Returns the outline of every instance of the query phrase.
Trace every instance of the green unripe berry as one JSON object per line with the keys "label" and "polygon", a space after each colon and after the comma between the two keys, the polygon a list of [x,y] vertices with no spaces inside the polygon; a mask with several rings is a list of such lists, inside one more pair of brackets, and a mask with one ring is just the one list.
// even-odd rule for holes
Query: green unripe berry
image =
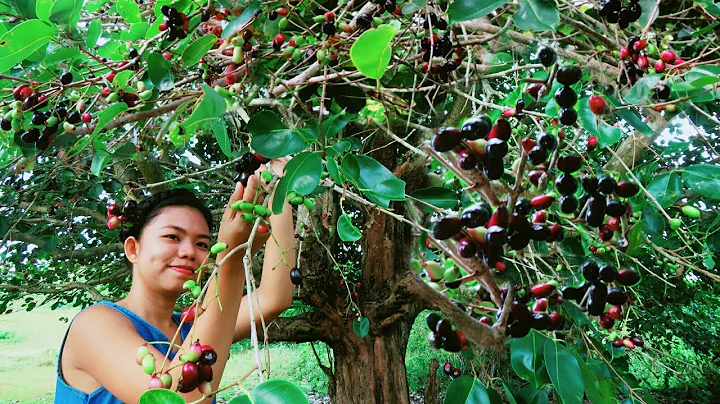
{"label": "green unripe berry", "polygon": [[669,223],[670,227],[672,230],[676,230],[680,228],[682,226],[682,222],[681,219],[677,218],[672,218]]}
{"label": "green unripe berry", "polygon": [[313,211],[314,209],[314,204],[313,200],[309,198],[305,198],[303,201],[303,203],[308,210],[309,211]]}
{"label": "green unripe berry", "polygon": [[192,289],[191,291],[193,296],[196,298],[197,298],[201,295],[202,289],[199,285],[195,285]]}
{"label": "green unripe berry", "polygon": [[266,170],[261,173],[261,176],[262,178],[265,182],[270,183],[272,180],[272,174],[268,171]]}
{"label": "green unripe berry", "polygon": [[58,119],[56,116],[52,116],[47,119],[45,124],[47,127],[51,127],[55,125],[58,121]]}
{"label": "green unripe berry", "polygon": [[295,49],[295,50],[293,53],[292,57],[295,61],[299,61],[303,56],[303,52],[299,49]]}
{"label": "green unripe berry", "polygon": [[240,83],[236,83],[231,86],[230,86],[228,90],[229,94],[234,95],[236,95],[240,93],[242,89],[242,85]]}
{"label": "green unripe berry", "polygon": [[288,26],[289,22],[287,19],[287,18],[284,17],[280,19],[278,23],[278,26],[280,30],[284,30]]}
{"label": "green unripe berry", "polygon": [[254,211],[256,215],[261,216],[263,217],[268,215],[269,212],[268,209],[261,205],[254,205]]}
{"label": "green unripe berry", "polygon": [[460,274],[458,270],[455,268],[450,268],[444,271],[443,278],[446,282],[453,282],[458,279]]}
{"label": "green unripe berry", "polygon": [[244,53],[241,46],[235,46],[233,50],[233,54],[232,59],[233,63],[238,64],[242,63],[244,59]]}
{"label": "green unripe berry", "polygon": [[295,191],[291,191],[287,193],[286,196],[288,200],[297,197],[295,196],[299,196]]}
{"label": "green unripe berry", "polygon": [[295,205],[299,205],[303,203],[304,199],[302,196],[297,196],[295,197],[290,199],[290,204]]}
{"label": "green unripe berry", "polygon": [[147,90],[146,85],[143,81],[138,81],[136,84],[136,88],[138,92],[142,92]]}
{"label": "green unripe berry", "polygon": [[146,355],[150,354],[149,348],[148,348],[146,344],[143,344],[137,349],[136,354],[136,362],[140,365],[141,365],[143,360]]}
{"label": "green unripe berry", "polygon": [[23,128],[22,122],[21,120],[13,119],[11,121],[11,129],[16,132],[22,130]]}
{"label": "green unripe berry", "polygon": [[13,118],[13,114],[14,110],[13,112],[12,110],[5,113],[4,118],[6,120],[12,120]]}
{"label": "green unripe berry", "polygon": [[297,48],[303,46],[306,42],[305,37],[303,36],[296,36],[294,37]]}
{"label": "green unripe berry", "polygon": [[325,18],[324,15],[318,15],[313,17],[313,21],[317,23],[321,23],[325,22]]}
{"label": "green unripe berry", "polygon": [[217,242],[211,247],[210,252],[213,254],[217,254],[227,249],[227,244],[223,242]]}
{"label": "green unripe berry", "polygon": [[146,90],[144,91],[139,93],[138,96],[142,101],[146,101],[152,98],[153,92],[152,90]]}
{"label": "green unripe berry", "polygon": [[63,124],[63,128],[65,132],[71,133],[75,131],[75,127],[74,125],[69,123],[70,122],[64,122]]}
{"label": "green unripe berry", "polygon": [[149,375],[152,375],[155,371],[155,357],[150,353],[148,353],[142,360],[142,368],[145,373]]}
{"label": "green unripe berry", "polygon": [[287,47],[283,49],[283,54],[282,52],[283,57],[288,58],[292,57],[296,49],[295,47],[291,46],[287,46]]}
{"label": "green unripe berry", "polygon": [[319,49],[316,54],[316,57],[319,62],[323,62],[326,58],[326,51],[323,49]]}
{"label": "green unripe berry", "polygon": [[214,88],[217,93],[224,98],[228,99],[230,96],[229,92],[224,88],[218,85],[217,84]]}
{"label": "green unripe berry", "polygon": [[243,213],[241,217],[243,221],[252,222],[254,219],[254,215],[251,213]]}
{"label": "green unripe berry", "polygon": [[381,18],[377,17],[373,17],[373,21],[375,25],[382,25],[383,22]]}
{"label": "green unripe berry", "polygon": [[23,115],[22,111],[18,110],[14,110],[12,113],[12,119],[21,120],[19,121],[23,120]]}
{"label": "green unripe berry", "polygon": [[77,91],[73,90],[69,95],[68,97],[71,101],[76,102],[79,100],[81,96],[80,95]]}
{"label": "green unripe berry", "polygon": [[109,94],[107,98],[108,103],[114,103],[118,101],[119,101],[119,97],[117,93],[113,92]]}
{"label": "green unripe berry", "polygon": [[701,217],[701,212],[696,208],[692,206],[688,205],[684,206],[683,206],[681,210],[682,210],[683,214],[693,219],[697,219]]}
{"label": "green unripe berry", "polygon": [[191,290],[192,288],[196,286],[196,282],[193,280],[187,280],[183,285],[183,289]]}

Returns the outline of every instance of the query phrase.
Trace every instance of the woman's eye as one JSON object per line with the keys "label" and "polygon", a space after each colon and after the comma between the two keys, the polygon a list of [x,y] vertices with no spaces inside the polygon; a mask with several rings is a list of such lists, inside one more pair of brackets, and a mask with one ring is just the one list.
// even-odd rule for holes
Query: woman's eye
{"label": "woman's eye", "polygon": [[179,241],[179,237],[175,235],[168,235],[164,237],[167,237],[165,238],[178,239]]}
{"label": "woman's eye", "polygon": [[198,247],[199,246],[204,249],[208,249],[210,247],[205,243],[198,243]]}

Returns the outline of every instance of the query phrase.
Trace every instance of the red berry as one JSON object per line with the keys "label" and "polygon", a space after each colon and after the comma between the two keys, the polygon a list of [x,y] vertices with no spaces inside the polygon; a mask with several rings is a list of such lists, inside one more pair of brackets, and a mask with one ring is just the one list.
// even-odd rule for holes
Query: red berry
{"label": "red berry", "polygon": [[172,54],[168,52],[164,52],[162,55],[165,59],[170,60],[171,60],[173,55]]}
{"label": "red berry", "polygon": [[225,81],[227,85],[232,85],[236,83],[237,79],[235,75],[233,74],[227,74],[225,77]]}
{"label": "red berry", "polygon": [[548,195],[539,195],[531,198],[530,204],[534,209],[539,210],[543,210],[548,208],[553,202],[554,198]]}
{"label": "red berry", "polygon": [[491,326],[491,320],[488,316],[484,316],[479,319],[479,322],[488,326]]}
{"label": "red berry", "polygon": [[86,112],[81,115],[81,119],[84,123],[88,123],[92,120],[92,116],[90,113]]}
{"label": "red berry", "polygon": [[534,312],[544,312],[547,310],[548,300],[544,298],[541,298],[536,300],[532,308],[533,313]]}
{"label": "red berry", "polygon": [[588,150],[594,150],[599,144],[598,138],[596,136],[592,135],[590,137],[589,135],[587,142],[587,146]]}
{"label": "red berry", "polygon": [[162,31],[166,31],[168,27],[166,23],[161,23],[158,27],[159,30]]}
{"label": "red berry", "polygon": [[504,110],[503,111],[502,113],[504,117],[509,118],[514,116],[517,114],[516,109],[509,108]]}
{"label": "red berry", "polygon": [[532,221],[533,224],[541,224],[545,223],[547,219],[547,215],[545,211],[541,209],[541,211],[536,212],[533,214]]}
{"label": "red berry", "polygon": [[117,75],[113,72],[106,74],[106,78],[111,84],[113,81],[116,76]]}
{"label": "red berry", "polygon": [[24,99],[30,97],[32,94],[33,96],[33,91],[30,87],[24,86],[20,91],[20,97]]}
{"label": "red berry", "polygon": [[662,52],[661,51],[660,57],[663,62],[670,64],[674,64],[676,59],[676,56],[674,52],[670,50],[666,50]]}
{"label": "red berry", "polygon": [[281,44],[285,42],[286,38],[284,34],[280,33],[278,34],[277,34],[273,41],[278,43]]}
{"label": "red berry", "polygon": [[674,65],[678,66],[676,65],[680,65],[686,62],[684,60],[680,58],[676,58],[674,64]]}
{"label": "red berry", "polygon": [[638,51],[645,49],[646,45],[646,41],[641,39],[636,41],[633,44],[633,50]]}
{"label": "red berry", "polygon": [[664,61],[662,60],[657,60],[655,64],[654,65],[654,69],[656,73],[663,73],[665,70],[666,66]]}
{"label": "red berry", "polygon": [[626,47],[622,47],[619,51],[619,55],[620,59],[624,60],[630,56],[630,52],[628,48]]}
{"label": "red berry", "polygon": [[258,233],[262,234],[266,234],[268,231],[267,227],[266,225],[261,223],[258,227]]}
{"label": "red berry", "polygon": [[108,219],[107,225],[108,229],[113,230],[117,229],[121,224],[121,223],[116,216],[113,216]]}
{"label": "red berry", "polygon": [[501,261],[496,261],[494,265],[495,269],[500,272],[504,272],[506,269],[506,265]]}
{"label": "red berry", "polygon": [[620,319],[622,315],[622,310],[620,306],[614,305],[616,306],[612,306],[608,309],[607,314],[612,318],[616,320]]}
{"label": "red berry", "polygon": [[621,226],[620,225],[620,219],[616,217],[611,217],[608,221],[607,225],[609,229],[613,231],[613,232],[618,231],[620,231]]}
{"label": "red berry", "polygon": [[557,329],[562,325],[563,319],[562,315],[556,312],[554,312],[549,315],[550,319],[550,325],[547,330],[553,330]]}
{"label": "red berry", "polygon": [[162,380],[157,376],[152,376],[149,382],[148,389],[153,389],[164,388],[164,386]]}
{"label": "red berry", "polygon": [[198,369],[198,365],[193,362],[185,362],[182,367],[182,381],[185,386],[189,386],[193,385],[197,386],[199,384]]}
{"label": "red berry", "polygon": [[111,93],[111,89],[108,87],[104,87],[102,90],[102,94],[105,98],[106,97]]}
{"label": "red berry", "polygon": [[286,8],[279,8],[276,10],[278,14],[282,16],[286,16],[288,13],[288,12]]}
{"label": "red berry", "polygon": [[555,286],[551,284],[545,283],[536,285],[531,288],[530,293],[533,297],[539,298],[543,298],[551,295],[555,291]]}
{"label": "red berry", "polygon": [[119,205],[115,204],[109,204],[107,208],[107,216],[110,217],[115,216],[119,216],[122,212],[122,211]]}
{"label": "red berry", "polygon": [[624,346],[629,349],[634,349],[635,347],[635,345],[631,339],[627,338],[626,338],[622,340]]}
{"label": "red berry", "polygon": [[614,347],[619,348],[623,346],[623,340],[621,339],[617,339],[613,341],[612,344]]}
{"label": "red berry", "polygon": [[589,248],[589,252],[590,251],[594,253],[597,251],[597,247],[593,245],[592,244]]}
{"label": "red berry", "polygon": [[335,13],[331,11],[327,12],[324,15],[325,22],[333,22],[335,19]]}
{"label": "red berry", "polygon": [[524,138],[526,139],[522,139],[521,143],[525,154],[528,154],[532,148],[534,148],[537,144],[537,143],[534,139],[528,138]]}
{"label": "red berry", "polygon": [[588,103],[591,110],[595,115],[600,115],[606,112],[606,106],[607,106],[605,101],[602,97],[597,95],[594,95],[589,98]]}
{"label": "red berry", "polygon": [[638,57],[637,64],[639,68],[644,70],[648,68],[649,66],[649,61],[646,55],[641,55]]}

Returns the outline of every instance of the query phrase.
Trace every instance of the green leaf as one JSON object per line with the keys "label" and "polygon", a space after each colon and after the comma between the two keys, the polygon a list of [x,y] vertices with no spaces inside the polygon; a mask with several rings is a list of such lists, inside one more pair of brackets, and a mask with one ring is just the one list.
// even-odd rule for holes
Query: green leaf
{"label": "green leaf", "polygon": [[337,157],[341,155],[350,150],[352,143],[347,140],[341,140],[326,149],[327,156],[333,157]]}
{"label": "green leaf", "polygon": [[219,118],[225,113],[226,107],[226,101],[217,92],[206,84],[203,84],[203,90],[204,94],[202,100],[187,120],[183,124],[183,126],[187,132],[193,131],[196,125]]}
{"label": "green leaf", "polygon": [[319,152],[312,152],[308,151],[299,154],[292,158],[287,164],[285,168],[285,174],[278,183],[275,192],[272,209],[274,214],[280,214],[283,208],[287,193],[292,190],[300,195],[308,195],[316,188],[319,182],[322,171],[322,159]]}
{"label": "green leaf", "polygon": [[172,64],[158,52],[152,52],[147,56],[148,70],[148,75],[153,85],[161,91],[166,91],[171,90],[174,86],[174,77],[172,71]]}
{"label": "green leaf", "polygon": [[476,0],[455,0],[448,8],[449,25],[459,22],[466,21],[486,16],[496,9],[507,3],[507,0],[495,0],[479,2]]}
{"label": "green leaf", "polygon": [[696,0],[696,2],[700,4],[706,11],[716,16],[720,16],[720,6],[719,6],[711,0]]}
{"label": "green leaf", "polygon": [[534,385],[538,386],[550,381],[543,362],[544,346],[549,339],[532,330],[529,334],[522,338],[513,338],[510,342],[510,353],[511,365],[516,374],[521,378],[530,382]]}
{"label": "green leaf", "polygon": [[505,381],[501,381],[503,386],[503,389],[505,393],[507,399],[510,404],[518,404],[512,392],[510,387]]}
{"label": "green leaf", "polygon": [[601,120],[600,125],[600,129],[598,133],[598,139],[600,147],[606,147],[611,146],[619,141],[621,137],[621,133],[620,129],[610,125]]}
{"label": "green leaf", "polygon": [[125,21],[126,23],[130,24],[137,23],[142,21],[139,8],[135,0],[117,0],[116,4],[116,8],[118,12]]}
{"label": "green leaf", "polygon": [[181,56],[181,59],[185,67],[196,65],[200,60],[212,47],[216,43],[219,38],[214,35],[208,34],[192,42],[183,52]]}
{"label": "green leaf", "polygon": [[139,400],[139,404],[184,404],[185,400],[177,393],[173,391],[166,389],[152,389],[146,391],[140,396]]}
{"label": "green leaf", "polygon": [[260,384],[251,391],[252,402],[245,394],[232,399],[229,404],[249,404],[253,402],[256,404],[309,404],[307,399],[300,388],[293,383],[289,381],[281,379],[271,379]]}
{"label": "green leaf", "polygon": [[335,136],[342,131],[347,124],[357,116],[354,114],[349,114],[343,111],[342,113],[333,115],[330,117],[322,121],[319,133],[327,138],[331,138]]}
{"label": "green leaf", "polygon": [[36,12],[36,0],[10,0],[3,2],[8,4],[22,16],[28,19],[34,19],[38,18]]}
{"label": "green leaf", "polygon": [[112,84],[114,90],[124,90],[129,80],[135,73],[134,71],[130,70],[125,70],[116,74],[116,76]]}
{"label": "green leaf", "polygon": [[599,135],[598,125],[596,116],[591,110],[588,103],[589,97],[584,97],[579,101],[578,108],[578,117],[581,125],[589,134],[597,136]]}
{"label": "green leaf", "polygon": [[[613,112],[619,117],[624,120],[633,127],[641,133],[647,135],[652,135],[653,131],[648,125],[643,122],[636,112],[626,108],[621,109],[613,109]],[[606,94],[606,100],[615,108],[622,105],[619,100]]]}
{"label": "green leaf", "polygon": [[136,41],[145,37],[145,35],[149,28],[148,22],[141,22],[135,23],[130,25],[130,30],[125,30],[120,33],[120,38],[124,41]]}
{"label": "green leaf", "polygon": [[254,14],[258,11],[260,7],[259,3],[252,2],[241,14],[227,25],[223,30],[221,37],[223,39],[227,39],[230,35],[240,31],[241,28],[253,18]]}
{"label": "green leaf", "polygon": [[554,340],[548,340],[544,347],[544,358],[547,370],[553,385],[555,389],[559,394],[564,404],[583,403],[583,396],[584,388],[579,366],[577,360],[573,354],[568,348]]}
{"label": "green leaf", "polygon": [[337,226],[337,230],[338,234],[343,241],[348,242],[353,242],[359,240],[362,236],[361,231],[354,225],[353,225],[351,217],[348,214],[344,213],[338,218]]}
{"label": "green leaf", "polygon": [[369,320],[365,317],[361,316],[356,318],[353,322],[353,330],[358,337],[363,338],[369,333],[370,329],[370,324]]}
{"label": "green leaf", "polygon": [[117,102],[104,110],[99,114],[97,122],[98,122],[91,135],[90,138],[93,138],[104,129],[105,126],[109,123],[116,117],[126,111],[128,108],[127,104],[121,102]]}
{"label": "green leaf", "polygon": [[73,48],[62,48],[47,55],[43,61],[46,66],[51,66],[59,62],[63,62],[69,65],[80,55],[80,50]]}
{"label": "green leaf", "polygon": [[80,12],[83,4],[83,0],[37,0],[36,7],[36,13],[38,18],[49,23],[59,24],[60,25],[73,25],[79,18]]}
{"label": "green leaf", "polygon": [[686,167],[682,173],[682,177],[690,188],[699,195],[714,200],[720,199],[720,170],[720,166],[708,164],[697,164]]}
{"label": "green leaf", "polygon": [[637,22],[641,27],[649,26],[649,24],[657,18],[659,9],[655,9],[656,0],[640,0],[639,3],[641,7],[642,12]]}
{"label": "green leaf", "polygon": [[34,52],[47,44],[51,39],[55,37],[55,32],[54,27],[40,20],[28,20],[17,25],[0,37],[0,64],[0,73],[5,72],[24,60]]}
{"label": "green leaf", "polygon": [[233,159],[234,157],[232,153],[232,150],[225,123],[223,120],[218,120],[212,123],[212,127],[213,133],[216,139],[221,150],[228,158]]}
{"label": "green leaf", "polygon": [[458,198],[456,192],[443,187],[430,187],[417,190],[410,195],[413,197],[436,207],[443,209],[451,209],[456,207],[458,203]]}
{"label": "green leaf", "polygon": [[637,257],[643,252],[642,246],[646,244],[647,241],[644,233],[645,223],[641,220],[636,222],[628,232],[627,236],[628,246],[626,253],[631,256]]}
{"label": "green leaf", "polygon": [[653,73],[645,76],[638,80],[627,93],[624,98],[626,103],[633,104],[639,104],[645,102],[653,89],[664,76],[662,75]]}
{"label": "green leaf", "polygon": [[675,172],[663,174],[655,178],[646,188],[649,194],[655,198],[662,208],[666,208],[672,205],[682,194],[682,179]]}
{"label": "green leaf", "polygon": [[351,60],[358,70],[368,78],[379,79],[383,76],[386,71],[390,61],[392,53],[391,42],[397,31],[389,25],[383,24],[376,28],[367,30],[356,39],[351,48],[350,52]]}
{"label": "green leaf", "polygon": [[274,158],[286,156],[304,150],[307,146],[305,140],[299,131],[288,129],[286,125],[273,112],[265,110],[253,115],[248,123],[248,130],[252,135],[251,148],[267,158]]}
{"label": "green leaf", "polygon": [[388,209],[390,201],[400,201],[405,200],[405,182],[397,178],[394,174],[373,158],[365,156],[351,154],[344,157],[341,164],[341,168],[343,172],[370,201]]}
{"label": "green leaf", "polygon": [[517,12],[513,17],[513,21],[516,26],[522,30],[541,31],[551,30],[555,31],[560,23],[559,12],[555,3],[553,0],[521,0]]}
{"label": "green leaf", "polygon": [[444,401],[444,404],[490,404],[490,398],[485,388],[480,381],[473,377],[467,375],[463,375],[451,382],[447,389]]}
{"label": "green leaf", "polygon": [[105,150],[101,149],[96,150],[92,161],[90,170],[92,174],[96,176],[100,176],[100,174],[112,157],[112,155]]}
{"label": "green leaf", "polygon": [[654,204],[648,204],[642,211],[642,221],[644,225],[644,229],[647,233],[649,235],[653,237],[662,237],[665,225],[665,222],[663,218],[657,210]]}

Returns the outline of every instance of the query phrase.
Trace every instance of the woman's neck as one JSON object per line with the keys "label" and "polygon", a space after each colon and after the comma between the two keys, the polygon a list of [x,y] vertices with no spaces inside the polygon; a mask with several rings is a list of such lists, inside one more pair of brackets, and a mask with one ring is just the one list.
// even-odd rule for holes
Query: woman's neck
{"label": "woman's neck", "polygon": [[155,292],[144,290],[134,282],[127,296],[116,303],[130,310],[144,319],[159,329],[163,331],[176,325],[172,319],[173,314],[177,297],[168,296]]}

